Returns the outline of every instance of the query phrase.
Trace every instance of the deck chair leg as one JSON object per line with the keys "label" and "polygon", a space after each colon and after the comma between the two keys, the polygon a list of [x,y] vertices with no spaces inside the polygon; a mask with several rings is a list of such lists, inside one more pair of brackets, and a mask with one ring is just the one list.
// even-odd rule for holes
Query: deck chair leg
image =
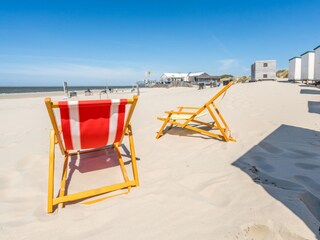
{"label": "deck chair leg", "polygon": [[227,136],[229,140],[235,142],[236,140],[231,136],[229,127],[227,123],[218,109],[214,103],[212,103],[213,106],[218,115],[222,122],[225,128],[225,132],[229,132],[229,134],[228,134],[229,136]]}
{"label": "deck chair leg", "polygon": [[[118,158],[118,159],[120,166],[125,182],[129,182],[129,180],[126,169],[125,168],[124,164],[120,151],[118,144],[116,144],[118,143],[114,144],[114,147],[116,151]],[[128,190],[130,193],[131,188],[129,185]]]}
{"label": "deck chair leg", "polygon": [[[130,182],[128,177],[127,172],[125,168],[123,160],[120,151],[118,142],[117,144],[116,142],[113,146],[115,150],[118,157],[119,164],[122,172],[122,174],[126,183],[128,183]],[[105,200],[113,197],[122,195],[127,194],[130,192],[132,184],[130,187],[130,185],[125,188],[129,191],[116,194],[113,195],[100,198],[99,199],[91,200],[82,203],[88,205],[103,201]],[[119,190],[120,188],[119,189],[115,189],[115,190]],[[108,191],[104,192],[107,193]]]}
{"label": "deck chair leg", "polygon": [[54,131],[51,131],[50,136],[50,140],[49,159],[49,165],[48,184],[48,192],[47,211],[48,213],[52,213],[53,211],[53,203],[54,185],[54,167],[55,149],[55,135]]}
{"label": "deck chair leg", "polygon": [[156,139],[159,139],[162,135],[162,133],[164,129],[169,121],[172,114],[170,113],[164,121],[164,122],[159,131],[156,137]]}
{"label": "deck chair leg", "polygon": [[[168,128],[168,130],[172,129],[174,125],[172,122]],[[173,120],[173,122],[176,122],[176,120]]]}
{"label": "deck chair leg", "polygon": [[129,134],[129,141],[131,156],[132,165],[132,169],[136,186],[138,186],[140,185],[139,180],[137,167],[136,160],[136,156],[134,144],[134,140],[133,138],[131,125],[128,126]]}
{"label": "deck chair leg", "polygon": [[230,129],[229,128],[226,122],[218,109],[214,103],[212,103],[213,106],[219,117],[224,125],[226,129]]}
{"label": "deck chair leg", "polygon": [[[65,196],[66,187],[67,171],[67,167],[69,156],[70,155],[66,154],[64,159],[64,163],[62,175],[61,180],[61,185],[59,193],[59,197],[64,196]],[[65,205],[65,203],[62,203],[61,206],[64,207]]]}
{"label": "deck chair leg", "polygon": [[222,136],[227,143],[229,141],[229,139],[220,123],[217,118],[214,114],[213,112],[209,107],[209,105],[207,108],[210,114],[214,120],[215,124],[216,122],[217,127],[220,131],[222,135]]}

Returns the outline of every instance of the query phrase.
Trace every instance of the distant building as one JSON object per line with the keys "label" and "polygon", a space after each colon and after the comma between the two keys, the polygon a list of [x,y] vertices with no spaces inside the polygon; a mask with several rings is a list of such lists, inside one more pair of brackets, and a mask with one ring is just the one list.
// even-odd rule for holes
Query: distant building
{"label": "distant building", "polygon": [[165,83],[187,82],[189,83],[196,84],[200,82],[209,83],[213,81],[220,81],[220,77],[218,76],[211,76],[204,72],[193,72],[195,73],[189,72],[191,73],[164,73],[161,77],[161,78],[160,82]]}
{"label": "distant building", "polygon": [[289,59],[289,69],[288,80],[291,81],[297,81],[301,80],[301,57],[296,57]]}
{"label": "distant building", "polygon": [[189,73],[189,82],[195,84],[199,83],[199,82],[203,83],[218,82],[220,81],[220,76],[213,76],[208,74],[204,72],[199,72],[197,73]]}
{"label": "distant building", "polygon": [[301,55],[301,80],[314,80],[314,76],[315,58],[315,52],[313,51],[308,51],[302,54]]}
{"label": "distant building", "polygon": [[257,81],[262,80],[275,80],[276,78],[276,60],[260,60],[251,65],[251,80]]}
{"label": "distant building", "polygon": [[314,80],[320,81],[320,45],[315,48],[314,47],[315,56],[314,71]]}
{"label": "distant building", "polygon": [[188,80],[189,82],[193,82],[194,83],[199,81],[198,79],[202,77],[209,77],[209,75],[207,73],[203,72],[191,72],[189,73],[188,74]]}
{"label": "distant building", "polygon": [[183,82],[188,82],[188,73],[164,73],[161,77],[161,82],[166,83]]}

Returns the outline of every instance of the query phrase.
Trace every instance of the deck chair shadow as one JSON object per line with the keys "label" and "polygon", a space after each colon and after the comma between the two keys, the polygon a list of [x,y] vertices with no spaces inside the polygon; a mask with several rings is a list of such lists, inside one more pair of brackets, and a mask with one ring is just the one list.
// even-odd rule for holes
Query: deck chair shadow
{"label": "deck chair shadow", "polygon": [[[225,93],[232,86],[233,82],[232,81],[225,86],[213,97],[201,107],[186,107],[182,106],[178,107],[178,111],[164,111],[168,115],[163,117],[159,117],[156,119],[163,121],[163,123],[159,131],[156,136],[156,139],[159,139],[163,134],[165,130],[170,130],[174,126],[175,126],[195,131],[202,134],[226,141],[226,142],[231,141],[235,142],[236,141],[231,135],[230,129],[218,108],[215,103],[216,100]],[[208,122],[204,122],[196,119],[207,114],[209,113],[212,118],[212,123]],[[205,130],[199,126],[205,126],[209,128],[209,130]],[[165,129],[168,124],[170,124],[168,128],[169,129]]]}
{"label": "deck chair shadow", "polygon": [[[52,102],[50,98],[46,98],[45,102],[53,128],[50,134],[49,165],[48,188],[48,198],[47,209],[48,213],[52,213],[55,206],[61,204],[63,208],[66,202],[76,202],[103,194],[125,189],[127,194],[132,187],[139,186],[138,174],[132,128],[130,122],[133,113],[138,99],[135,95],[132,99],[93,100],[75,101],[66,101]],[[95,151],[100,151],[107,148],[113,148],[116,153],[124,180],[122,182],[76,193],[67,194],[66,184],[68,173],[68,163],[72,156],[89,153]],[[54,180],[55,158],[55,145],[58,144],[64,159],[60,188],[56,197],[54,197]],[[125,136],[127,136],[129,140],[133,180],[129,179],[120,151],[120,147]],[[86,204],[90,204],[125,193],[121,193],[85,202]],[[55,114],[60,114],[61,126],[58,126]]]}

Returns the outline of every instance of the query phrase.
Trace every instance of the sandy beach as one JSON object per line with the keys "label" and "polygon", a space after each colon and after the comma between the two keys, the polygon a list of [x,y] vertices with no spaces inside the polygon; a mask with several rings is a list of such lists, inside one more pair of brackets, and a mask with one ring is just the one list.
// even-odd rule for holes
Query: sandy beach
{"label": "sandy beach", "polygon": [[[173,128],[157,141],[155,137],[162,123],[155,117],[163,115],[165,110],[175,110],[177,106],[201,106],[222,88],[207,88],[201,91],[196,88],[141,89],[138,103],[132,119],[140,182],[140,186],[132,189],[129,194],[116,197],[91,205],[76,203],[56,210],[51,215],[46,212],[48,167],[49,137],[51,125],[44,103],[44,95],[60,101],[64,95],[54,93],[1,96],[0,154],[1,158],[0,191],[0,239],[166,239],[319,239],[320,213],[320,120],[320,89],[304,85],[282,82],[255,82],[257,83],[236,84],[230,88],[223,99],[216,101],[230,127],[233,136],[238,142],[223,142],[191,131]],[[88,170],[71,165],[74,169],[70,185],[70,191],[94,186],[121,177],[119,166],[115,165]],[[57,191],[63,162],[60,152],[56,151]],[[107,95],[111,98],[132,97],[132,92],[120,92]],[[88,97],[82,95],[78,98],[99,98],[98,94]],[[127,164],[129,173],[132,166]]]}

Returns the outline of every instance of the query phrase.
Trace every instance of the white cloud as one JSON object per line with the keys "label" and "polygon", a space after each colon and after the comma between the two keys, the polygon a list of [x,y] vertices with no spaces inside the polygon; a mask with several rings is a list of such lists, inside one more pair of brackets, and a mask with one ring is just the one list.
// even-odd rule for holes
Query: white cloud
{"label": "white cloud", "polygon": [[230,70],[239,66],[239,64],[238,60],[234,59],[223,59],[218,61],[220,65],[219,70],[223,71]]}

